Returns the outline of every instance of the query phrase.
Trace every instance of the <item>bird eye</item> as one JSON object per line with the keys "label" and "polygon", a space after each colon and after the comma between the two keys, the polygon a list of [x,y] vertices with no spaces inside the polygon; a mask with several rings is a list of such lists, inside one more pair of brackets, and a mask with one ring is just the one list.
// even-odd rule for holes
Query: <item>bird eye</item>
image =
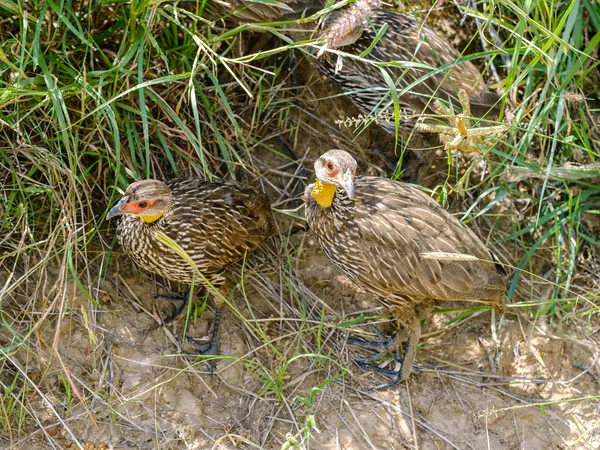
{"label": "bird eye", "polygon": [[138,205],[140,208],[144,208],[148,206],[147,202],[145,201],[141,201],[143,202],[139,202]]}
{"label": "bird eye", "polygon": [[327,164],[327,169],[329,170],[333,170],[334,168],[334,163],[332,161],[328,161]]}

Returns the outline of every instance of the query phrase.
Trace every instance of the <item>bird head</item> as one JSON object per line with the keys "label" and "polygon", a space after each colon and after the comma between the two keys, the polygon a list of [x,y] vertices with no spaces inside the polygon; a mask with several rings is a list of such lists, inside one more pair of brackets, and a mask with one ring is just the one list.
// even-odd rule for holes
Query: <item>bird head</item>
{"label": "bird head", "polygon": [[172,199],[172,193],[170,189],[164,182],[152,179],[148,179],[130,184],[121,199],[108,213],[106,218],[109,219],[115,216],[128,214],[138,216],[147,223],[151,223],[157,220],[170,210]]}
{"label": "bird head", "polygon": [[317,181],[311,195],[321,207],[330,207],[335,191],[338,187],[343,189],[351,200],[354,196],[354,179],[356,172],[357,164],[353,157],[348,153],[342,150],[330,150],[317,159],[314,165]]}
{"label": "bird head", "polygon": [[348,11],[336,11],[328,15],[324,20],[322,27],[324,34],[325,45],[317,52],[317,59],[328,49],[337,49],[352,45],[360,39],[364,31],[366,15],[359,13]]}

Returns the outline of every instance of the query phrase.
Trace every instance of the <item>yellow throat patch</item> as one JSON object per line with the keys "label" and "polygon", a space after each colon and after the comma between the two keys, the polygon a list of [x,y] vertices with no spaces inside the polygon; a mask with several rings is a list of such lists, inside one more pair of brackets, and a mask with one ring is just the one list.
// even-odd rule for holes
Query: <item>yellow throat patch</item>
{"label": "yellow throat patch", "polygon": [[152,223],[156,221],[161,218],[164,214],[163,212],[153,215],[140,215],[140,216],[144,222],[148,223]]}
{"label": "yellow throat patch", "polygon": [[324,183],[319,179],[317,179],[314,187],[311,192],[311,196],[317,203],[321,208],[327,208],[331,206],[336,190],[336,186],[331,184]]}

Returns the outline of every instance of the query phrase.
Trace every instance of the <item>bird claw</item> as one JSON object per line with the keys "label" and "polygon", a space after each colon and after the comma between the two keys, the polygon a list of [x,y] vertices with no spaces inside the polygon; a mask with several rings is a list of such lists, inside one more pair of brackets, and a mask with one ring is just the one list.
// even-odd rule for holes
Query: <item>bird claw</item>
{"label": "bird claw", "polygon": [[194,346],[196,356],[205,356],[209,365],[209,371],[212,377],[214,377],[214,372],[219,355],[218,334],[222,312],[222,307],[216,307],[215,316],[213,323],[213,328],[210,339],[207,343],[201,343],[197,342],[204,339],[189,337],[186,338],[188,342],[192,343]]}
{"label": "bird claw", "polygon": [[396,359],[399,351],[399,344],[405,339],[401,339],[404,337],[400,330],[396,331],[392,336],[387,336],[376,326],[372,324],[368,324],[368,327],[372,329],[376,334],[379,340],[367,341],[361,339],[351,338],[347,339],[349,343],[362,347],[370,348],[375,347],[380,347],[384,350],[376,355],[365,357],[369,360],[373,360],[380,356],[390,353],[394,354]]}
{"label": "bird claw", "polygon": [[348,342],[359,347],[368,348],[383,348],[380,352],[372,355],[360,358],[360,363],[368,363],[373,362],[388,354],[393,354],[395,362],[402,363],[399,353],[399,348],[398,331],[391,337],[387,336],[379,330],[376,326],[369,324],[369,327],[373,329],[378,336],[380,340],[368,341],[349,337]]}
{"label": "bird claw", "polygon": [[395,332],[392,336],[388,336],[381,331],[377,326],[371,323],[370,323],[366,325],[373,330],[382,341],[389,343],[396,340],[398,336],[398,331]]}
{"label": "bird claw", "polygon": [[[190,337],[186,337],[186,341],[194,345],[194,354],[200,356],[212,357],[209,361],[209,371],[212,377],[214,377],[214,371],[219,354],[218,341],[218,332],[222,311],[222,307],[217,307],[215,313],[215,318],[213,324],[213,328],[209,342],[198,343],[204,339]],[[167,318],[163,320],[162,326],[167,326],[174,322],[183,312],[187,307],[190,295],[189,293],[183,297],[172,297],[159,295],[155,296],[155,300],[160,300],[169,301],[174,303],[181,302],[181,305],[177,307],[176,311]],[[180,351],[183,349],[182,341],[177,338]]]}
{"label": "bird claw", "polygon": [[368,389],[368,391],[381,391],[389,389],[396,386],[404,380],[403,373],[403,368],[401,363],[399,369],[395,370],[380,368],[380,367],[358,361],[355,361],[355,363],[360,369],[367,370],[382,374],[394,378],[387,383],[384,383]]}
{"label": "bird claw", "polygon": [[[368,326],[377,334],[379,340],[371,341],[367,341],[353,338],[349,338],[347,342],[361,347],[372,348],[382,348],[383,350],[375,354],[361,358],[357,361],[353,361],[358,367],[364,370],[368,370],[385,375],[389,377],[393,377],[391,381],[368,389],[371,391],[379,391],[391,388],[403,381],[407,378],[405,361],[409,344],[409,338],[408,334],[404,329],[396,331],[392,336],[386,336],[380,329],[370,323]],[[371,363],[390,353],[393,355],[394,362],[398,368],[394,370],[382,368],[372,364]],[[399,345],[404,342],[405,345],[402,352]],[[408,365],[412,368],[412,363]]]}
{"label": "bird claw", "polygon": [[188,337],[187,336],[186,341],[194,345],[194,356],[201,356],[206,357],[207,361],[209,365],[209,370],[211,377],[214,377],[214,371],[216,367],[217,357],[221,354],[219,353],[218,340],[213,335],[208,343],[201,343],[197,342],[203,339]]}

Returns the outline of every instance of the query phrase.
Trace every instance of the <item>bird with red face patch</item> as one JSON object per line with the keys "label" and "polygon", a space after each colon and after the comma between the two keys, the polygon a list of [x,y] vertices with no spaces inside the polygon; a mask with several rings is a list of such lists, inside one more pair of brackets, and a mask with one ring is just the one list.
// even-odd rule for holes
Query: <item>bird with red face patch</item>
{"label": "bird with red face patch", "polygon": [[[225,296],[227,291],[224,274],[227,268],[257,248],[274,233],[275,227],[269,201],[265,194],[250,186],[232,181],[208,181],[196,178],[170,180],[165,182],[149,179],[130,184],[121,199],[107,214],[107,219],[117,216],[121,217],[117,230],[118,240],[125,251],[137,265],[170,280],[189,285],[193,283],[206,287],[208,282]],[[211,342],[199,349],[199,354],[218,355],[218,331],[222,308],[221,296],[215,295],[216,310]],[[195,268],[172,247],[159,237],[161,233],[182,249],[192,261],[202,276],[195,275]],[[186,305],[185,301],[172,317],[177,317]]]}
{"label": "bird with red face patch", "polygon": [[[374,389],[390,388],[406,379],[411,373],[421,330],[421,321],[427,317],[436,300],[447,301],[452,300],[477,302],[490,305],[502,313],[506,291],[505,272],[485,245],[472,231],[423,192],[405,183],[378,177],[356,176],[357,163],[349,153],[341,150],[330,150],[315,161],[316,182],[307,187],[304,195],[307,221],[321,248],[335,267],[360,288],[378,298],[389,310],[403,327],[388,340],[378,329],[379,341],[370,342],[351,340],[355,344],[378,349],[382,352],[357,363],[362,367],[390,376],[393,380]],[[385,369],[366,363],[371,362],[388,353],[394,353],[399,370]]]}

